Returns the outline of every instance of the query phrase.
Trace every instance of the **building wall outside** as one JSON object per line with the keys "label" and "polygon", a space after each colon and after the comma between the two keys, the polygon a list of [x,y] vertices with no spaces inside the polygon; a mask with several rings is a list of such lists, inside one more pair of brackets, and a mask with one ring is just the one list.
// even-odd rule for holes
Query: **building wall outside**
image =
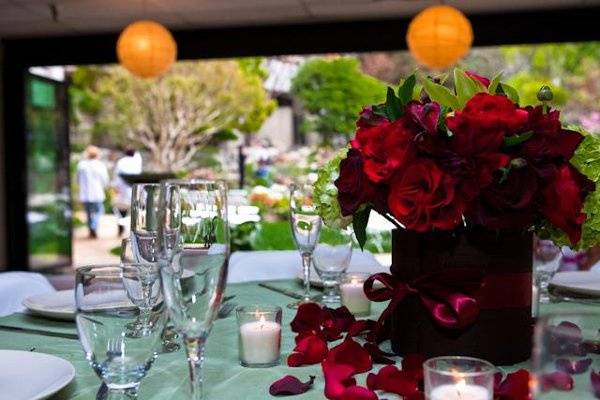
{"label": "building wall outside", "polygon": [[268,118],[263,124],[257,133],[257,137],[263,139],[267,139],[273,147],[275,147],[279,150],[286,151],[292,148],[294,144],[294,125],[293,108],[289,106],[279,106]]}

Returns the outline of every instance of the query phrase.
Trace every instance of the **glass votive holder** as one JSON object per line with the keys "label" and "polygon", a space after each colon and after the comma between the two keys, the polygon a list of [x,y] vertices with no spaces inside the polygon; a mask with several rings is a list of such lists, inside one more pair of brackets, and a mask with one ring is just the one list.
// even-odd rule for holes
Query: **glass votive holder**
{"label": "glass votive holder", "polygon": [[366,296],[363,289],[364,282],[369,278],[370,274],[358,272],[354,272],[350,273],[346,273],[343,277],[340,287],[342,305],[348,308],[348,309],[353,315],[362,316],[369,315],[371,310],[371,302]]}
{"label": "glass votive holder", "polygon": [[242,366],[263,368],[277,365],[280,361],[282,311],[281,307],[270,305],[250,305],[238,307],[236,311],[238,326],[239,360]]}
{"label": "glass votive holder", "polygon": [[430,359],[424,362],[423,366],[424,370],[424,378],[425,400],[493,400],[494,375],[497,370],[495,366],[484,360],[468,357],[448,356],[446,357],[438,357]]}

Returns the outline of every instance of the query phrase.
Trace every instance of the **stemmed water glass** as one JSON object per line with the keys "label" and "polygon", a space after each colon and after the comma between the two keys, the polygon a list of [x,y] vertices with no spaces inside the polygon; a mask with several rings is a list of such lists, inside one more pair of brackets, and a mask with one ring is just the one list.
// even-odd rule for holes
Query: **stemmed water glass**
{"label": "stemmed water glass", "polygon": [[[162,333],[162,348],[161,353],[170,353],[179,350],[180,346],[176,340],[178,336],[176,331],[172,329],[168,321]],[[132,247],[130,238],[123,238],[121,246],[121,252],[120,259],[122,264],[137,263],[139,258],[134,253]],[[139,319],[131,326],[132,331],[138,330],[144,328],[144,314],[141,314]],[[152,263],[152,267],[158,267],[159,263]],[[147,263],[142,265],[148,265]]]}
{"label": "stemmed water glass", "polygon": [[[154,362],[161,344],[161,335],[166,319],[165,307],[160,288],[160,276],[158,267],[138,264],[124,264],[118,265],[94,266],[79,268],[76,273],[75,301],[76,307],[76,322],[80,341],[89,363],[108,389],[107,398],[111,399],[124,398],[135,398],[141,381]],[[139,319],[141,313],[147,313],[145,329],[134,334],[129,327]],[[142,287],[149,287],[149,293]]]}
{"label": "stemmed water glass", "polygon": [[140,263],[157,264],[159,260],[158,256],[159,248],[158,244],[159,214],[160,184],[134,184],[132,190],[131,219],[131,244],[134,256]]}
{"label": "stemmed water glass", "polygon": [[[342,275],[347,269],[350,263],[354,241],[354,234],[351,227],[334,231],[332,230],[325,230],[321,232],[321,239],[315,248],[313,254],[313,263],[317,272],[323,283],[324,293],[318,297],[319,301],[323,304],[333,308],[341,305],[341,299],[339,291],[339,287]],[[323,239],[327,239],[326,243]]]}
{"label": "stemmed water glass", "polygon": [[302,261],[304,290],[303,296],[298,302],[287,305],[290,308],[295,308],[304,303],[313,302],[310,292],[310,275],[312,260],[312,255],[319,238],[322,223],[314,204],[313,199],[313,186],[306,184],[300,184],[291,186],[290,197],[290,223],[293,237],[297,247],[302,257]]}
{"label": "stemmed water glass", "polygon": [[223,182],[205,181],[180,181],[164,181],[161,188],[161,215],[160,222],[161,270],[163,291],[171,319],[177,329],[182,336],[186,348],[191,382],[191,398],[195,400],[202,398],[202,374],[205,344],[220,306],[225,286],[229,253],[229,230],[227,213],[226,188]]}

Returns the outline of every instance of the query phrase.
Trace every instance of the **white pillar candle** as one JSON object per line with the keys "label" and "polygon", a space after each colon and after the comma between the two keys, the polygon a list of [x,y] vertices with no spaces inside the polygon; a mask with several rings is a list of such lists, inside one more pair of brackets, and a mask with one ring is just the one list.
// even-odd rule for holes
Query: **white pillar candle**
{"label": "white pillar candle", "polygon": [[259,321],[249,322],[245,323],[240,326],[239,344],[240,348],[240,357],[242,362],[247,365],[260,364],[269,364],[278,360],[280,356],[281,332],[281,326],[278,322],[265,321],[265,319],[262,315]]}
{"label": "white pillar candle", "polygon": [[447,384],[438,386],[432,389],[428,400],[492,400],[488,390],[482,386],[470,384],[466,384],[464,380],[454,384]]}
{"label": "white pillar candle", "polygon": [[363,289],[363,284],[362,280],[352,278],[349,282],[344,283],[340,285],[342,304],[347,307],[352,314],[359,315],[366,315],[370,314],[370,308],[371,304],[369,299],[366,296]]}

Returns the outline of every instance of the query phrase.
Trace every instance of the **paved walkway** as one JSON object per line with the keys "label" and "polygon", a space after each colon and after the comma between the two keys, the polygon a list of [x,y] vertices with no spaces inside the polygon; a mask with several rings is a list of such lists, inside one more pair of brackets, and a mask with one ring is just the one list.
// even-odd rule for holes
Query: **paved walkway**
{"label": "paved walkway", "polygon": [[[98,233],[98,238],[94,239],[89,238],[89,232],[86,226],[75,228],[73,236],[73,264],[74,268],[92,264],[96,264],[119,263],[119,257],[112,255],[110,251],[121,244],[121,238],[117,237],[117,227],[115,215],[109,214],[105,214],[100,218]],[[82,212],[76,215],[81,221],[85,221],[85,214]]]}

